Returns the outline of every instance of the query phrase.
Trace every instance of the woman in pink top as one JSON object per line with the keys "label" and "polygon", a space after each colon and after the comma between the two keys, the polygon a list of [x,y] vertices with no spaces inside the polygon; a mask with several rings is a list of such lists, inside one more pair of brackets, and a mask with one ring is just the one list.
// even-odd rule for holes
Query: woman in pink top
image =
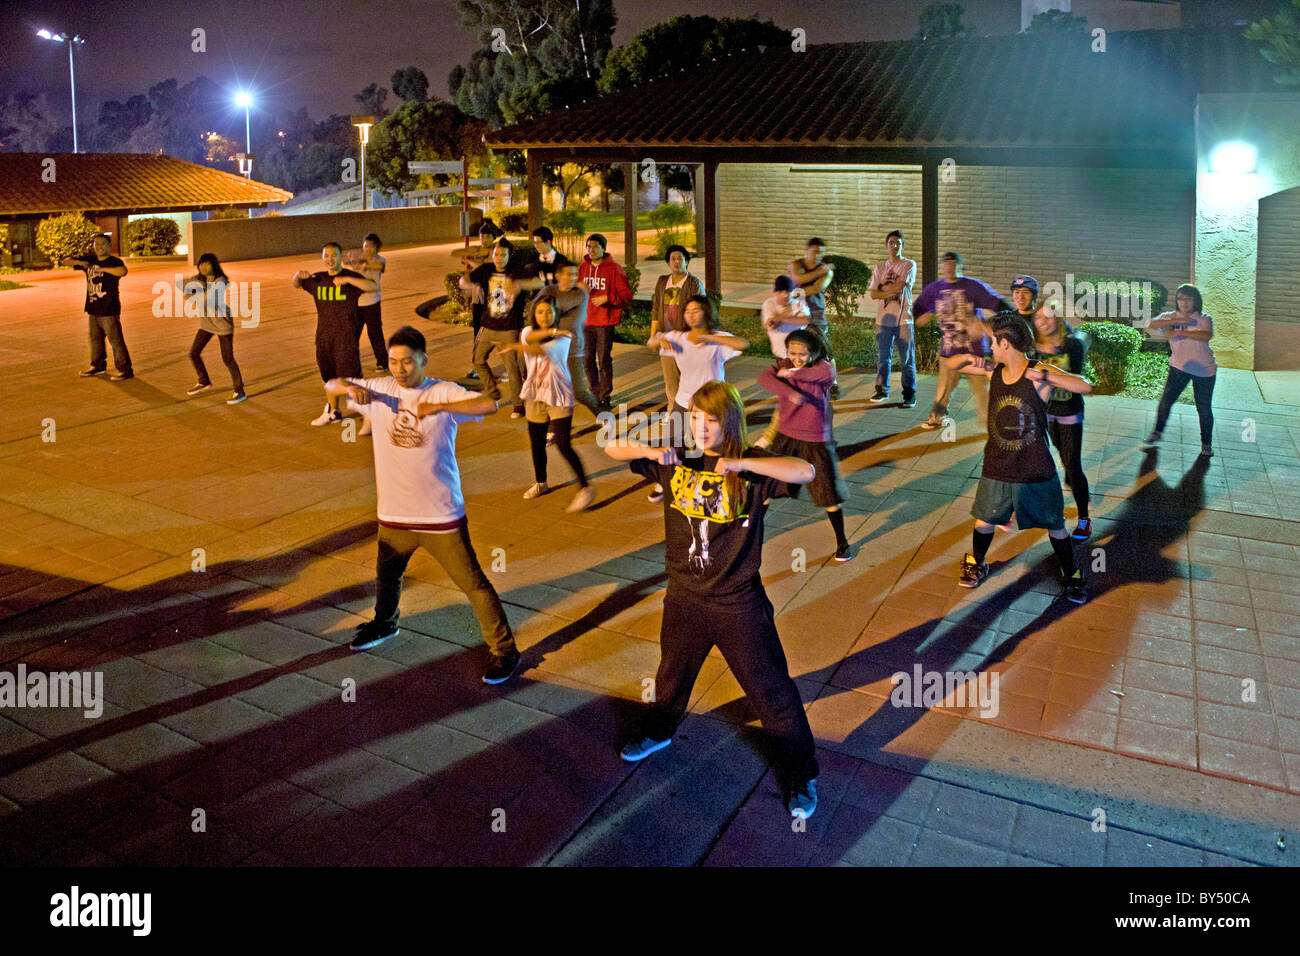
{"label": "woman in pink top", "polygon": [[547,459],[548,429],[553,435],[557,449],[573,471],[581,489],[566,510],[573,512],[585,510],[594,501],[595,491],[588,481],[581,461],[571,444],[571,428],[575,397],[567,361],[573,333],[556,328],[557,313],[554,297],[545,292],[531,303],[528,323],[522,331],[520,343],[500,347],[505,351],[522,351],[527,368],[527,377],[520,394],[525,406],[535,478],[535,482],[522,496],[531,499],[547,493]]}
{"label": "woman in pink top", "polygon": [[1201,456],[1208,458],[1213,455],[1212,444],[1213,417],[1211,402],[1218,367],[1208,342],[1214,335],[1212,318],[1202,312],[1202,297],[1196,286],[1185,284],[1178,287],[1175,295],[1176,311],[1161,314],[1146,326],[1149,331],[1168,338],[1171,350],[1168,376],[1158,407],[1155,428],[1144,444],[1150,448],[1159,442],[1173,406],[1188,384],[1192,384],[1200,428]]}
{"label": "woman in pink top", "polygon": [[[844,521],[840,506],[848,497],[848,490],[841,473],[831,425],[830,391],[836,373],[829,359],[829,348],[818,330],[811,326],[790,332],[785,341],[787,357],[760,373],[757,382],[778,398],[778,433],[770,448],[773,455],[798,457],[814,465],[817,474],[808,486],[813,502],[826,510],[836,536],[836,562],[848,562],[853,554],[844,530]],[[791,497],[798,496],[798,487],[791,487]]]}

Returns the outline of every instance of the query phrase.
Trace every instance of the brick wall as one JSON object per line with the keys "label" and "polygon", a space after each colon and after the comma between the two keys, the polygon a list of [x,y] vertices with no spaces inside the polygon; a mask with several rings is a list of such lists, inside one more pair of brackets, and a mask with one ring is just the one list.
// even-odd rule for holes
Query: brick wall
{"label": "brick wall", "polygon": [[[1066,273],[1097,273],[1155,279],[1171,287],[1187,279],[1190,268],[1195,177],[1189,172],[1151,170],[955,167],[950,182],[940,181],[939,249],[958,249],[966,258],[966,273],[982,278],[1004,293],[1015,273],[1028,272],[1045,281],[1065,283]],[[852,256],[873,265],[884,257],[883,238],[891,228],[901,228],[909,239],[904,253],[920,262],[922,252],[920,170],[899,169],[825,172],[791,171],[790,164],[723,164],[719,169],[723,276],[730,281],[765,282],[783,270],[812,234],[827,239],[829,252]]]}

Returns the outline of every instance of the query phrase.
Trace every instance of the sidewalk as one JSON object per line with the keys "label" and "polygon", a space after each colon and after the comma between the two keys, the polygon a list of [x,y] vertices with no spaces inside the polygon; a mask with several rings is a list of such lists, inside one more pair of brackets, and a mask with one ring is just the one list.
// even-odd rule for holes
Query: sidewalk
{"label": "sidewalk", "polygon": [[[504,601],[528,668],[499,689],[482,685],[483,645],[464,598],[425,554],[411,562],[400,636],[363,655],[345,646],[373,606],[374,492],[370,441],[307,425],[320,409],[311,302],[287,280],[312,257],[229,264],[232,280],[261,280],[261,323],[235,335],[250,401],[230,409],[215,345],[207,351],[213,392],[189,400],[191,319],[154,318],[150,289],[170,268],[140,265],[123,281],[124,325],[138,377],[125,383],[77,379],[87,349],[78,275],[0,294],[0,368],[10,395],[0,448],[0,669],[102,672],[104,713],[90,720],[79,709],[0,706],[0,858],[22,864],[433,864],[1286,865],[1292,861],[1300,808],[1300,427],[1294,407],[1266,403],[1248,372],[1223,376],[1216,392],[1216,457],[1198,465],[1195,409],[1177,405],[1158,455],[1140,452],[1153,404],[1090,397],[1084,450],[1097,530],[1077,555],[1091,569],[1088,605],[1060,603],[1043,533],[997,536],[989,579],[975,592],[955,586],[982,447],[965,385],[958,388],[953,434],[918,429],[935,380],[922,375],[918,409],[869,405],[870,378],[848,374],[834,424],[852,496],[845,524],[859,556],[837,566],[828,523],[807,500],[773,504],[762,572],[819,747],[821,807],[802,829],[784,813],[750,710],[720,655],[705,662],[688,717],[670,747],[634,767],[616,756],[656,667],[663,574],[662,514],[627,470],[602,456],[589,433],[577,444],[599,490],[596,508],[568,516],[569,489],[526,503],[527,434],[504,414],[460,429],[459,452],[474,544]],[[411,321],[430,338],[430,374],[454,379],[468,369],[469,329],[419,321],[412,306],[440,291],[458,249],[386,249],[385,327]],[[891,706],[891,674],[976,670],[1000,678],[996,716],[947,698],[931,708]],[[647,408],[663,400],[656,360],[645,349],[617,347],[615,400]],[[759,426],[773,407],[753,382],[762,362],[743,358],[727,366]]]}

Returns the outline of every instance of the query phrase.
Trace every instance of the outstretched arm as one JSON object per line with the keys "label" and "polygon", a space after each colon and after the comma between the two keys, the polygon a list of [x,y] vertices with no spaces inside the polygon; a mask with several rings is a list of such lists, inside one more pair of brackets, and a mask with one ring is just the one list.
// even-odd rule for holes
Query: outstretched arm
{"label": "outstretched arm", "polygon": [[1077,394],[1089,394],[1093,389],[1093,384],[1083,377],[1069,373],[1050,365],[1039,364],[1038,366],[1028,369],[1025,374],[1031,381],[1040,382]]}
{"label": "outstretched arm", "polygon": [[714,468],[717,474],[737,473],[746,471],[790,484],[807,484],[815,478],[815,467],[805,460],[795,457],[763,457],[759,458],[720,458]]}

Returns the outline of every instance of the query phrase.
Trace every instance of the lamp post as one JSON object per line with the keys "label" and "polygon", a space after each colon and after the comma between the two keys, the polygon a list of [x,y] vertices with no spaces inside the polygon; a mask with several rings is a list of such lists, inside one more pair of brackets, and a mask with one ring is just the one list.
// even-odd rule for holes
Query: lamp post
{"label": "lamp post", "polygon": [[45,29],[41,29],[36,32],[39,38],[68,43],[72,114],[72,127],[74,143],[74,153],[79,152],[78,145],[75,99],[75,73],[73,55],[73,49],[76,44],[84,44],[86,40],[78,35],[69,36],[65,33],[53,34]]}
{"label": "lamp post", "polygon": [[362,190],[362,211],[366,211],[368,207],[368,191],[366,185],[366,149],[368,142],[369,130],[374,124],[375,120],[373,116],[357,116],[351,118],[351,123],[358,128],[360,147],[360,179]]}
{"label": "lamp post", "polygon": [[246,91],[240,91],[235,98],[236,105],[244,108],[246,120],[246,158],[240,162],[241,170],[247,178],[251,179],[251,171],[253,156],[251,149],[251,137],[250,110],[252,102],[252,95]]}

